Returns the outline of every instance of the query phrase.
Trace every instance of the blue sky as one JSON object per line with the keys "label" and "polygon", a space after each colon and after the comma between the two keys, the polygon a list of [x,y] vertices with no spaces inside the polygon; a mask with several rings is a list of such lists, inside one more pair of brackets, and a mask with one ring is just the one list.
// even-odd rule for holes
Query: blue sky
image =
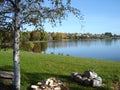
{"label": "blue sky", "polygon": [[[62,26],[61,27],[58,23],[57,27],[52,27],[48,24],[45,25],[45,30],[48,32],[59,32],[76,33],[74,32],[80,33],[78,32],[83,33],[87,33],[87,32],[91,33],[95,34],[93,33],[97,33],[112,32],[114,34],[120,34],[120,0],[72,0],[72,6],[76,7],[76,8],[80,9],[81,12],[84,16],[84,21],[80,21],[72,15],[70,14],[68,18],[62,22]],[[81,23],[85,26],[82,29],[81,27]]]}

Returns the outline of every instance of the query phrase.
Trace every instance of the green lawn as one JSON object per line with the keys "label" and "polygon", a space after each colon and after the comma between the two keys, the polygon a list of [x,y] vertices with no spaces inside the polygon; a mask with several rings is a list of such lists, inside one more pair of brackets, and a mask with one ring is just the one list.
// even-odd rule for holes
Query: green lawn
{"label": "green lawn", "polygon": [[[37,82],[50,77],[55,77],[66,83],[70,89],[71,90],[111,90],[107,87],[111,87],[113,83],[113,81],[119,81],[120,79],[120,62],[107,61],[103,60],[98,60],[85,58],[81,58],[68,56],[63,56],[42,54],[29,52],[21,51],[20,56],[21,62],[21,90],[29,90],[31,84],[36,84]],[[72,81],[70,75],[71,77],[71,73],[74,72],[84,73],[85,70],[94,70],[100,76],[101,76],[105,85],[105,87],[99,88],[94,88],[80,85],[75,82]],[[0,51],[0,70],[4,70],[13,71],[13,62],[12,58],[13,54],[12,55],[12,50],[7,50],[9,51]]]}

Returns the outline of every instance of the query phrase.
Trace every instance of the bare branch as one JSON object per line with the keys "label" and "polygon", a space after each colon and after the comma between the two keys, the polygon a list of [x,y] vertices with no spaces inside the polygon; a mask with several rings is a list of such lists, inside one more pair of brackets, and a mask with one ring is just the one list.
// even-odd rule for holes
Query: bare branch
{"label": "bare branch", "polygon": [[2,16],[7,19],[9,19],[13,20],[15,19],[9,16],[4,16],[6,15]]}
{"label": "bare branch", "polygon": [[16,8],[16,7],[15,3],[11,0],[6,0],[9,1],[13,6],[14,7]]}

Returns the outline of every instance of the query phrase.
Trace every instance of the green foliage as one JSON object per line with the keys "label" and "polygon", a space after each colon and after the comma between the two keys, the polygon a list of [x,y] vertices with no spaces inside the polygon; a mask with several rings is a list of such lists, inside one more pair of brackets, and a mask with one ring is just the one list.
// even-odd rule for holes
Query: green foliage
{"label": "green foliage", "polygon": [[29,41],[30,37],[30,32],[28,31],[26,32],[21,32],[21,41]]}
{"label": "green foliage", "polygon": [[30,44],[30,48],[33,49],[34,47],[34,46],[33,42],[28,43]]}
{"label": "green foliage", "polygon": [[0,31],[0,44],[1,48],[6,48],[14,46],[13,45],[13,36],[14,32],[13,31],[1,30]]}
{"label": "green foliage", "polygon": [[112,33],[111,32],[107,32],[106,31],[105,36],[112,37]]}
{"label": "green foliage", "polygon": [[42,42],[44,43],[40,43],[41,47],[41,51],[46,51],[47,47],[47,42]]}
{"label": "green foliage", "polygon": [[47,41],[48,39],[48,33],[43,30],[41,32],[40,30],[41,36],[41,40],[43,41]]}
{"label": "green foliage", "polygon": [[34,43],[34,45],[33,52],[37,52],[40,53],[41,51],[41,47],[40,43]]}
{"label": "green foliage", "polygon": [[39,41],[41,39],[41,35],[40,31],[36,30],[34,31],[32,31],[31,34],[30,40],[35,41]]}
{"label": "green foliage", "polygon": [[65,17],[66,19],[69,13],[70,13],[74,14],[77,18],[82,19],[83,19],[80,13],[80,9],[79,11],[78,9],[71,6],[71,0],[61,1],[63,0],[31,0],[33,1],[29,0],[18,0],[19,3],[16,4],[20,7],[16,8],[15,1],[11,0],[2,0],[0,3],[0,8],[1,6],[0,12],[0,16],[2,23],[0,23],[0,27],[1,27],[8,30],[8,29],[12,29],[13,28],[12,25],[14,26],[12,22],[14,22],[13,14],[14,16],[13,8],[19,11],[20,11],[20,21],[19,21],[21,26],[28,25],[32,25],[38,28],[43,28],[44,26],[45,21],[46,21],[53,25],[54,26],[56,26],[57,23],[60,23],[60,25],[63,19],[64,21]]}
{"label": "green foliage", "polygon": [[48,40],[48,36],[47,32],[46,32],[43,30],[35,30],[31,32],[30,35],[30,40],[33,41],[41,41],[39,40],[43,41],[47,41]]}
{"label": "green foliage", "polygon": [[[37,53],[33,53],[29,52],[21,51],[21,57],[20,55],[21,61],[21,80],[22,78],[21,90],[23,90],[30,89],[30,85],[33,84],[35,84],[40,81],[47,78],[51,77],[55,77],[66,83],[70,89],[71,90],[111,90],[110,87],[112,86],[113,82],[119,81],[120,77],[120,64],[119,62],[109,61],[99,60],[84,58],[80,58],[68,56],[62,56],[51,54],[50,55]],[[94,70],[100,76],[101,76],[105,85],[105,87],[98,88],[94,88],[80,85],[71,80],[71,76],[70,78],[72,72],[77,72],[82,73],[86,70]],[[12,50],[7,50],[9,51],[0,51],[0,70],[4,70],[13,71],[13,65],[12,54]]]}
{"label": "green foliage", "polygon": [[62,33],[56,32],[57,33],[53,32],[48,34],[51,36],[52,40],[57,40],[66,39],[67,38],[67,34],[66,33]]}
{"label": "green foliage", "polygon": [[20,49],[23,50],[28,51],[32,51],[34,47],[34,45],[31,41],[30,43],[25,42],[24,44],[23,42],[21,46],[20,44]]}

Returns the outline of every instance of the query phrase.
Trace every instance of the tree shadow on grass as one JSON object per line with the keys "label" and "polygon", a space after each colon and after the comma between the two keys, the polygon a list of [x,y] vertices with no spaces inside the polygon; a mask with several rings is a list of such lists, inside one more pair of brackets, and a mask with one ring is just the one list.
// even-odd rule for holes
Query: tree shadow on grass
{"label": "tree shadow on grass", "polygon": [[88,86],[81,85],[71,80],[71,77],[66,75],[59,75],[47,73],[24,73],[25,77],[24,75],[24,80],[26,80],[27,85],[28,83],[30,84],[26,87],[27,89],[28,90],[32,90],[30,86],[32,85],[36,85],[38,81],[39,82],[40,82],[45,79],[52,77],[54,77],[60,80],[64,83],[67,84],[68,88],[69,86],[69,90],[111,90],[105,87],[97,87],[95,88]]}
{"label": "tree shadow on grass", "polygon": [[82,84],[79,83],[74,81],[71,79],[71,83],[74,83],[75,86],[70,87],[70,90],[112,90],[108,87],[94,87]]}
{"label": "tree shadow on grass", "polygon": [[[40,82],[45,79],[52,77],[54,77],[58,79],[67,84],[70,90],[110,90],[110,89],[105,87],[101,87],[95,88],[87,86],[84,86],[75,82],[71,80],[71,76],[69,75],[70,76],[66,75],[61,75],[49,73],[26,73],[26,71],[22,70],[21,71],[21,82],[23,83],[21,83],[23,87],[21,90],[26,90],[27,87],[27,90],[31,90],[31,86],[30,88],[31,85],[36,85],[38,81],[39,82]],[[13,90],[13,84],[6,84],[0,83],[0,90]],[[13,66],[5,65],[7,66],[4,66],[0,67],[0,71],[13,71]]]}
{"label": "tree shadow on grass", "polygon": [[0,71],[13,71],[13,66],[7,65],[3,66],[0,66]]}

